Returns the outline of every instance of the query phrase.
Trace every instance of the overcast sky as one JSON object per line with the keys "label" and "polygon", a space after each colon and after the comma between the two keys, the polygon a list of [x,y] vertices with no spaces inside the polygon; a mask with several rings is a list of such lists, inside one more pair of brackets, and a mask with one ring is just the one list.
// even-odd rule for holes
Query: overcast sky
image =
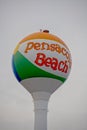
{"label": "overcast sky", "polygon": [[55,93],[51,96],[49,104],[48,121],[48,130],[87,130],[87,0],[40,0],[0,0],[0,130],[34,130],[34,111],[33,100],[29,92],[26,91],[17,81],[12,71],[11,63],[13,51],[19,41],[26,36],[41,29],[48,29],[51,33],[55,34],[65,41],[69,48],[71,52],[72,56],[72,69],[68,79]]}

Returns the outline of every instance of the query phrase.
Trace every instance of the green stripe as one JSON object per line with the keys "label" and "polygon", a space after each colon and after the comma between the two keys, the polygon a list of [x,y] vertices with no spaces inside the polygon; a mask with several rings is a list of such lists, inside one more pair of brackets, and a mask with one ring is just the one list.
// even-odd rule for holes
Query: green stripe
{"label": "green stripe", "polygon": [[55,75],[45,71],[39,68],[33,64],[23,56],[20,52],[16,52],[16,54],[14,56],[14,62],[17,72],[21,79],[21,80],[29,78],[38,77],[46,77],[55,79],[59,80],[63,82],[67,79],[66,78],[58,76]]}

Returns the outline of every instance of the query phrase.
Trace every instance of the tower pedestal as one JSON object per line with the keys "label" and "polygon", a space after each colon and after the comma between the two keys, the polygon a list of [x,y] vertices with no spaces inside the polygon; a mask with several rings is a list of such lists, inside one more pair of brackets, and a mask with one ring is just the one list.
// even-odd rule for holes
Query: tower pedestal
{"label": "tower pedestal", "polygon": [[47,92],[35,92],[31,94],[33,95],[32,96],[34,101],[34,107],[35,117],[34,126],[34,130],[47,130],[47,118],[48,106],[48,102],[51,94]]}

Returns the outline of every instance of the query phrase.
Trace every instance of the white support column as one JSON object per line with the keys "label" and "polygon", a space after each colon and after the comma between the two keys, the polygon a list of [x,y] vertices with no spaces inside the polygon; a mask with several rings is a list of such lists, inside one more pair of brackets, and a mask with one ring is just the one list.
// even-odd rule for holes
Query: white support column
{"label": "white support column", "polygon": [[48,102],[51,94],[46,92],[35,92],[32,94],[34,101],[34,107],[35,117],[34,126],[34,130],[47,130],[47,118],[48,106]]}

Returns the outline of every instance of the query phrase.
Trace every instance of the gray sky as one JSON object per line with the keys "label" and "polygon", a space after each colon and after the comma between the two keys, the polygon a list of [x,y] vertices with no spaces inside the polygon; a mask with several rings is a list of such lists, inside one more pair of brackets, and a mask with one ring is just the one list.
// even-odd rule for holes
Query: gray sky
{"label": "gray sky", "polygon": [[49,104],[48,121],[48,130],[87,130],[87,1],[85,0],[42,0],[44,1],[36,0],[0,0],[0,57],[0,85],[0,130],[33,130],[34,124],[34,114],[33,109],[34,111],[33,101],[31,96],[17,81],[13,74],[11,64],[11,60],[14,48],[20,40],[29,34],[39,31],[39,29],[49,29],[51,33],[55,34],[65,41],[69,48],[71,52],[72,56],[72,63],[73,63],[71,72],[69,77],[67,81],[51,96]]}

